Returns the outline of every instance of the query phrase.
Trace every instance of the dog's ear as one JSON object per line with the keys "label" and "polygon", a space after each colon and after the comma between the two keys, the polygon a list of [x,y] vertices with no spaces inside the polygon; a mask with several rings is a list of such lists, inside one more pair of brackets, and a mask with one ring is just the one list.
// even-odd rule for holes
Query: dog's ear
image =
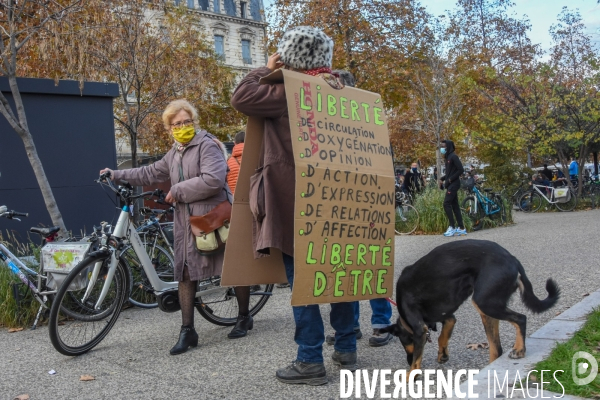
{"label": "dog's ear", "polygon": [[379,331],[381,333],[389,333],[395,336],[399,337],[402,331],[400,326],[396,323],[388,326],[384,328],[380,328]]}

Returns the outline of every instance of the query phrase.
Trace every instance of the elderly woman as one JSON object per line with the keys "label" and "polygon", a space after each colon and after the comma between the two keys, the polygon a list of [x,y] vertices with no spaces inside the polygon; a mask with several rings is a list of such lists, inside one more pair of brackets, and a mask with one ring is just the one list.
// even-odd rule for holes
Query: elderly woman
{"label": "elderly woman", "polygon": [[[169,351],[173,355],[184,353],[190,347],[196,347],[198,343],[198,335],[194,328],[194,303],[198,281],[221,274],[224,255],[222,253],[208,256],[200,254],[196,248],[195,238],[192,233],[189,221],[190,216],[202,216],[227,199],[227,188],[226,184],[227,164],[221,149],[211,134],[198,128],[198,115],[196,110],[187,100],[175,100],[167,106],[162,116],[165,127],[176,141],[170,151],[160,160],[151,165],[135,169],[119,170],[102,169],[101,173],[110,172],[113,180],[126,180],[134,185],[145,186],[170,180],[172,186],[166,197],[166,201],[176,203],[174,222],[174,246],[175,254],[174,277],[179,283],[179,298],[182,314],[182,325],[178,343]],[[245,336],[248,330],[252,329],[253,321],[248,311],[249,301],[249,287],[239,287],[235,289],[240,312],[237,323],[229,337],[234,338]]]}

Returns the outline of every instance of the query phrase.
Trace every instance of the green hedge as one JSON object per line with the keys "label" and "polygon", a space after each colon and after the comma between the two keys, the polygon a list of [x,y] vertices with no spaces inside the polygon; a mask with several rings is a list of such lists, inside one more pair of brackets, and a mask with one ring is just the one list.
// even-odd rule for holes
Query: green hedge
{"label": "green hedge", "polygon": [[[447,217],[443,208],[443,204],[445,195],[445,191],[435,187],[429,186],[422,192],[415,197],[413,204],[419,213],[419,224],[416,233],[427,234],[441,234],[446,231],[449,225]],[[512,208],[509,203],[505,199],[505,206],[508,223],[512,223]],[[463,213],[463,221],[468,232],[472,232],[472,221]],[[496,227],[497,222],[486,217],[484,220],[484,228]],[[464,190],[459,190],[459,205],[461,205],[468,193]]]}

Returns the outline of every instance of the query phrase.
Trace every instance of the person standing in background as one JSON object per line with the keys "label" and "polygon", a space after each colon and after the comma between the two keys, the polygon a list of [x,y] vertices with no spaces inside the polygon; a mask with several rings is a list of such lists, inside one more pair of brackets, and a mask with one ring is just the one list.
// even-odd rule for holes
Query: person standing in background
{"label": "person standing in background", "polygon": [[571,162],[569,165],[569,170],[570,178],[571,180],[575,180],[578,179],[578,164],[574,156],[572,157],[571,158]]}
{"label": "person standing in background", "polygon": [[229,172],[227,176],[227,181],[233,195],[235,191],[236,186],[241,165],[243,149],[244,148],[245,132],[241,131],[235,135],[234,140],[234,145],[231,156],[227,162],[229,168]]}
{"label": "person standing in background", "polygon": [[455,147],[453,141],[449,140],[443,140],[440,146],[440,153],[444,156],[446,167],[446,174],[440,178],[440,187],[446,190],[445,199],[443,205],[444,209],[449,220],[449,226],[444,236],[460,236],[468,234],[464,226],[461,211],[458,200],[458,191],[460,188],[460,177],[464,172],[463,166],[459,158],[454,151]]}

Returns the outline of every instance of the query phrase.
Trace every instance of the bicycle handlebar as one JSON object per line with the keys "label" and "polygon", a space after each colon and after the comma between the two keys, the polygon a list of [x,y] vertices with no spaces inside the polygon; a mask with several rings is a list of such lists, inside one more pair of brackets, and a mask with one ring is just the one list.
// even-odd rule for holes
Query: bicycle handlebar
{"label": "bicycle handlebar", "polygon": [[10,219],[14,218],[15,217],[28,217],[28,213],[25,213],[14,211],[15,210],[7,211],[7,207],[4,206],[0,207],[0,217],[4,217]]}

